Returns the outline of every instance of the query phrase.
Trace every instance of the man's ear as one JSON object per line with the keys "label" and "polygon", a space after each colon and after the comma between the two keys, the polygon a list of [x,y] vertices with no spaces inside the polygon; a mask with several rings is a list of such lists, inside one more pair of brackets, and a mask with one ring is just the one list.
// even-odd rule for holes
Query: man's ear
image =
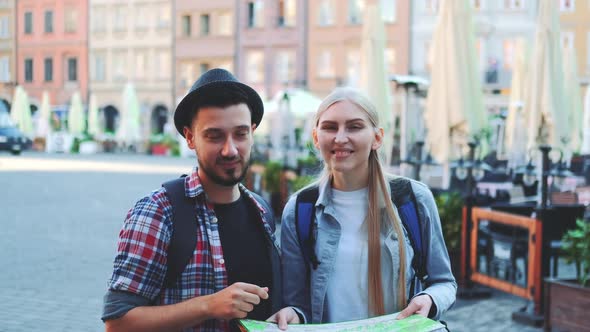
{"label": "man's ear", "polygon": [[196,149],[195,148],[194,143],[194,136],[192,132],[189,128],[185,126],[183,129],[183,133],[188,147],[192,150]]}
{"label": "man's ear", "polygon": [[253,123],[251,127],[252,128],[252,132],[254,132],[257,127],[258,127],[257,124]]}

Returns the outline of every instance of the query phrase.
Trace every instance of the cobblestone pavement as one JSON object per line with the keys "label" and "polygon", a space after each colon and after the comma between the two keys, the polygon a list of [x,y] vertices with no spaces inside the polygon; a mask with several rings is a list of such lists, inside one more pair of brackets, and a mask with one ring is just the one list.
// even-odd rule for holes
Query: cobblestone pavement
{"label": "cobblestone pavement", "polygon": [[[112,266],[118,231],[127,211],[137,199],[155,189],[164,181],[189,171],[195,163],[194,159],[181,159],[126,155],[69,156],[26,153],[18,157],[0,154],[0,221],[2,238],[0,245],[0,285],[0,332],[41,331],[59,332],[78,331],[104,331],[100,318],[102,299]],[[492,299],[472,301],[460,300],[444,317],[452,331],[541,331],[514,323],[509,315],[524,304],[523,300],[496,291]]]}

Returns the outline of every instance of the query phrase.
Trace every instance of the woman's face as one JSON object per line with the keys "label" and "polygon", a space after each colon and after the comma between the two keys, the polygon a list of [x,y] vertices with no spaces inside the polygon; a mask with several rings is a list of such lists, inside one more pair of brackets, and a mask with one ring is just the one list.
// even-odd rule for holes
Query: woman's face
{"label": "woman's face", "polygon": [[315,146],[319,149],[325,162],[331,171],[344,173],[355,172],[363,172],[358,175],[364,174],[368,168],[368,160],[371,150],[376,150],[381,145],[383,135],[381,130],[376,130],[372,125],[366,113],[356,105],[348,101],[340,101],[331,106],[321,114],[317,125],[313,131],[313,137]]}

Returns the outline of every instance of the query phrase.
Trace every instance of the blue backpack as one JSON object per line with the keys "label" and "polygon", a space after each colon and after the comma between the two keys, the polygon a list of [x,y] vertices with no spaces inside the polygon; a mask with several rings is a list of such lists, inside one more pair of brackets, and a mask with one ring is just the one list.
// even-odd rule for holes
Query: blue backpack
{"label": "blue backpack", "polygon": [[[410,179],[399,177],[390,181],[391,195],[392,201],[397,208],[400,217],[403,225],[409,237],[410,242],[414,252],[412,263],[416,278],[423,284],[428,277],[425,260],[426,244],[422,238],[422,224],[419,220],[416,199],[412,189]],[[315,271],[320,263],[315,252],[315,247],[317,232],[317,222],[314,217],[315,215],[315,205],[319,195],[319,191],[317,186],[305,189],[299,193],[296,200],[295,219],[299,244],[302,249],[305,260]],[[410,292],[411,297],[415,292],[415,282],[413,282]]]}

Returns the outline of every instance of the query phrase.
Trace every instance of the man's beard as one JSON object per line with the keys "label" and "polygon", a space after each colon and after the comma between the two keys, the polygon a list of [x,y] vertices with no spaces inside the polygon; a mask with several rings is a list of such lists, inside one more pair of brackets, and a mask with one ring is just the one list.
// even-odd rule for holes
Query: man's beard
{"label": "man's beard", "polygon": [[235,169],[226,170],[226,174],[231,178],[225,178],[218,175],[215,170],[208,167],[207,164],[199,162],[199,167],[206,175],[210,180],[219,185],[223,186],[232,187],[241,182],[246,176],[249,166],[247,159],[243,167],[242,167],[240,175],[236,178],[233,174],[236,172]]}

